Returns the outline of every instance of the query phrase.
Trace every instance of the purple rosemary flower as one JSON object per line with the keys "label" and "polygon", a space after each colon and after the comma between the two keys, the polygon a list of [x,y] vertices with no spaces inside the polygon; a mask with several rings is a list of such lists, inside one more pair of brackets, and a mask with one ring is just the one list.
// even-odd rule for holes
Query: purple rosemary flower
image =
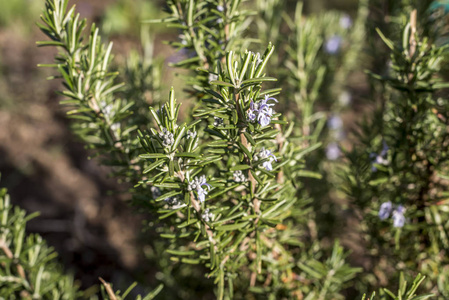
{"label": "purple rosemary flower", "polygon": [[326,157],[330,160],[335,160],[339,158],[341,153],[340,149],[337,143],[333,142],[326,147]]}
{"label": "purple rosemary flower", "polygon": [[383,141],[383,147],[380,153],[381,154],[373,153],[375,152],[370,153],[371,163],[372,164],[371,168],[372,172],[376,172],[377,170],[377,166],[376,168],[375,164],[382,165],[388,165],[388,159],[386,158],[389,150],[389,148],[385,141]]}
{"label": "purple rosemary flower", "polygon": [[384,220],[388,218],[392,215],[393,222],[393,226],[397,228],[400,228],[404,226],[406,220],[405,219],[405,215],[404,217],[405,210],[404,206],[400,205],[398,205],[393,211],[393,206],[391,202],[389,201],[383,203],[380,208],[379,211],[378,215],[381,220]]}
{"label": "purple rosemary flower", "polygon": [[382,155],[373,155],[376,157],[374,159],[374,163],[379,164],[384,164],[384,165],[388,164],[388,162],[385,158],[384,159]]}
{"label": "purple rosemary flower", "polygon": [[384,202],[380,207],[378,215],[380,219],[380,220],[384,220],[388,218],[390,216],[392,209],[392,205],[391,201],[387,201],[389,202]]}
{"label": "purple rosemary flower", "polygon": [[257,106],[252,100],[250,103],[250,108],[247,113],[247,117],[248,121],[254,122],[256,120],[257,116]]}
{"label": "purple rosemary flower", "polygon": [[335,35],[331,37],[325,42],[325,51],[330,54],[335,54],[339,51],[342,41],[342,37],[337,35]]}
{"label": "purple rosemary flower", "polygon": [[208,194],[206,190],[201,187],[197,189],[198,199],[200,202],[204,202],[205,200],[205,196]]}
{"label": "purple rosemary flower", "polygon": [[342,119],[337,115],[333,115],[329,118],[328,123],[328,127],[333,130],[338,130],[342,128],[343,124]]}
{"label": "purple rosemary flower", "polygon": [[189,182],[187,189],[190,191],[196,190],[198,196],[198,200],[201,202],[205,202],[205,197],[208,193],[207,192],[202,186],[206,186],[210,191],[211,185],[206,182],[206,178],[205,175],[203,175],[198,178],[199,177],[195,177],[194,180]]}
{"label": "purple rosemary flower", "polygon": [[349,29],[352,25],[352,21],[351,17],[345,14],[345,15],[342,16],[339,21],[340,26],[344,29]]}
{"label": "purple rosemary flower", "polygon": [[380,156],[385,157],[387,154],[389,150],[389,148],[384,139],[382,143],[383,145],[383,147],[381,151]]}
{"label": "purple rosemary flower", "polygon": [[328,120],[328,122],[327,123],[330,130],[330,133],[333,138],[337,140],[342,140],[345,136],[345,134],[343,130],[343,122],[340,116],[336,115],[332,115]]}
{"label": "purple rosemary flower", "polygon": [[271,106],[274,106],[274,103],[268,103],[269,100],[274,100],[272,101],[278,102],[275,98],[271,97],[268,96],[270,95],[265,95],[265,98],[256,103],[252,100],[250,104],[250,108],[247,113],[247,117],[248,121],[253,122],[257,120],[259,124],[263,127],[264,127],[270,124],[272,116],[273,116],[274,112]]}
{"label": "purple rosemary flower", "polygon": [[401,205],[399,205],[393,212],[392,219],[393,217],[393,226],[397,228],[400,228],[404,226],[405,222],[405,218],[404,214],[405,212],[405,208]]}
{"label": "purple rosemary flower", "polygon": [[253,158],[256,161],[268,158],[268,160],[262,163],[262,165],[266,170],[271,171],[273,170],[272,166],[272,162],[275,161],[277,161],[276,157],[268,150],[264,148],[262,148],[259,153],[254,155]]}

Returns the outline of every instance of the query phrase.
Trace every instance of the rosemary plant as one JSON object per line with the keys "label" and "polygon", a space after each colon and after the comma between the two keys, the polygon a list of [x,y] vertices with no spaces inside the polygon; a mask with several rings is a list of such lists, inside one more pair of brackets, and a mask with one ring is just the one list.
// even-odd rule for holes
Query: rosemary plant
{"label": "rosemary plant", "polygon": [[385,285],[389,283],[392,274],[396,275],[402,271],[413,277],[418,271],[432,279],[424,285],[427,291],[435,293],[439,299],[447,299],[449,290],[446,251],[448,243],[447,228],[447,155],[447,106],[442,91],[449,86],[445,81],[441,72],[443,62],[446,57],[447,47],[436,45],[435,41],[423,35],[424,23],[418,22],[416,10],[411,13],[407,23],[402,23],[402,35],[396,39],[391,39],[377,31],[392,55],[388,73],[384,75],[372,74],[373,80],[378,81],[378,90],[383,91],[375,96],[381,98],[381,104],[373,119],[363,123],[361,127],[362,147],[357,146],[347,154],[350,164],[347,172],[345,188],[362,214],[361,227],[370,249],[369,256],[373,261],[376,277],[370,276],[367,280],[377,285]]}
{"label": "rosemary plant", "polygon": [[[232,297],[236,292],[243,296],[249,293],[277,296],[314,291],[313,287],[306,287],[291,275],[312,268],[296,260],[306,259],[299,246],[305,222],[299,222],[306,212],[307,199],[297,199],[296,182],[303,175],[303,155],[311,150],[289,140],[293,127],[281,128],[288,123],[274,109],[278,100],[279,89],[262,90],[262,84],[277,80],[266,76],[264,70],[275,49],[271,44],[263,54],[230,50],[245,24],[243,17],[249,13],[238,12],[239,2],[233,1],[225,4],[188,1],[169,4],[170,12],[175,16],[163,21],[175,23],[182,31],[180,45],[195,53],[193,57],[176,65],[195,70],[200,66],[202,74],[197,74],[187,83],[203,105],[195,110],[189,123],[178,123],[179,106],[171,89],[169,101],[158,108],[149,107],[154,125],[132,123],[139,114],[129,117],[134,103],[115,98],[114,93],[122,87],[113,83],[116,73],[109,72],[111,45],[106,48],[101,44],[97,28],[93,24],[88,44],[82,43],[82,32],[86,23],[80,20],[73,8],[67,11],[67,1],[48,1],[41,28],[53,41],[38,43],[42,46],[57,46],[61,50],[54,67],[58,68],[66,89],[60,93],[71,99],[63,102],[75,107],[69,114],[76,119],[75,132],[125,179],[136,184],[139,194],[138,199],[151,211],[158,213],[163,226],[159,228],[161,238],[169,239],[170,245],[166,251],[171,254],[174,261],[204,265],[209,271],[207,276],[213,278],[217,286],[217,298]],[[353,277],[355,270],[340,263],[343,258],[340,247],[336,246],[333,260],[346,274],[339,284]],[[321,279],[328,282],[320,297],[330,293],[339,294],[327,276]],[[212,21],[219,30],[214,33],[208,23]],[[274,270],[278,273],[276,277],[271,277]],[[204,5],[214,8],[206,11]]]}
{"label": "rosemary plant", "polygon": [[[170,299],[196,297],[182,292],[183,285],[171,271],[173,265],[180,266],[187,276],[202,275],[192,280],[207,282],[218,299],[343,299],[349,295],[388,286],[379,292],[384,299],[428,299],[432,294],[417,295],[418,287],[443,299],[449,297],[449,274],[446,250],[449,246],[446,197],[447,179],[447,106],[440,90],[448,87],[440,73],[446,47],[436,43],[438,36],[431,27],[421,30],[414,13],[409,23],[402,28],[402,36],[390,39],[378,32],[391,53],[391,68],[387,74],[371,75],[376,96],[383,99],[375,118],[361,127],[362,144],[345,153],[349,164],[341,173],[341,186],[363,217],[359,220],[373,266],[357,283],[358,291],[345,289],[362,269],[346,263],[349,252],[337,241],[323,243],[318,194],[307,184],[323,176],[324,152],[314,151],[330,140],[335,148],[326,151],[328,160],[335,160],[340,154],[336,132],[343,128],[339,114],[347,104],[347,76],[360,70],[359,63],[371,1],[361,0],[354,23],[348,15],[336,12],[308,16],[303,13],[303,3],[297,3],[294,13],[284,12],[287,4],[277,0],[256,0],[257,11],[245,8],[240,0],[166,0],[166,18],[147,21],[142,32],[144,55],[132,54],[120,77],[113,64],[112,43],[105,45],[95,23],[89,27],[67,0],[46,0],[40,28],[49,40],[37,42],[39,46],[57,47],[55,63],[41,65],[55,69],[63,86],[59,93],[64,99],[60,103],[69,107],[73,130],[100,163],[108,166],[147,218],[148,224],[156,240],[147,242],[161,259],[155,263],[161,270],[162,280],[171,289],[161,293],[162,285],[142,299],[152,299],[157,295]],[[81,293],[71,277],[62,274],[52,252],[38,236],[25,237],[24,229],[27,218],[19,208],[13,214],[5,190],[0,193],[0,273],[0,295],[14,295],[15,299],[75,299],[81,297],[98,297]],[[162,62],[153,57],[153,48],[148,29],[155,22],[177,29],[178,39],[169,42],[182,58],[171,66],[182,70],[182,85],[193,105],[182,105],[176,98],[173,86],[167,94],[162,83]],[[124,293],[114,292],[110,284],[103,282],[102,296],[111,299],[122,299],[131,294],[132,286]],[[326,114],[319,110],[319,105],[333,111],[328,121],[329,134],[326,138]],[[323,182],[321,194],[327,193],[333,182]],[[390,291],[395,284],[399,277],[398,295]],[[290,33],[288,46],[282,38],[284,31]],[[416,278],[408,290],[405,278]],[[418,271],[431,280],[423,284],[424,277]]]}
{"label": "rosemary plant", "polygon": [[26,236],[25,231],[26,222],[35,217],[36,214],[26,216],[25,211],[11,205],[9,196],[6,189],[1,189],[0,194],[0,257],[1,261],[0,268],[0,296],[4,299],[30,299],[34,298],[57,299],[77,299],[81,294],[72,276],[63,275],[60,267],[55,261],[56,255],[52,248],[48,247],[43,239],[38,235],[32,235]]}
{"label": "rosemary plant", "polygon": [[[62,299],[66,300],[77,299],[89,299],[94,300],[98,299],[97,295],[81,291],[78,284],[71,275],[65,275],[57,261],[57,255],[52,248],[48,246],[41,236],[35,234],[27,235],[25,231],[26,225],[29,220],[36,217],[38,213],[27,215],[25,211],[17,207],[12,206],[6,189],[0,189],[0,196],[0,289],[0,299]],[[102,289],[102,298],[112,300],[124,299],[132,291],[136,284],[131,285],[124,293],[117,292],[112,289],[111,285],[100,278],[103,284]],[[162,290],[161,285],[145,296],[136,296],[135,300],[151,300]]]}

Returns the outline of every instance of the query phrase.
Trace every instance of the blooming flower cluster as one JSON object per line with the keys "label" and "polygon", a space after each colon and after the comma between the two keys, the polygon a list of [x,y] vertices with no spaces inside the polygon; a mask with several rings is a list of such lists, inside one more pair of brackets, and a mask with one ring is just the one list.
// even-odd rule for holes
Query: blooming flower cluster
{"label": "blooming flower cluster", "polygon": [[393,221],[393,226],[397,228],[400,228],[404,226],[405,222],[405,218],[404,213],[405,213],[405,209],[402,205],[398,205],[393,211],[393,205],[389,200],[388,202],[384,202],[380,207],[378,214],[379,218],[382,220],[389,218],[391,214],[392,215]]}
{"label": "blooming flower cluster", "polygon": [[268,158],[270,158],[261,165],[266,169],[266,170],[271,171],[273,170],[272,166],[272,162],[275,161],[277,161],[276,157],[268,150],[264,148],[262,148],[259,153],[254,155],[253,159],[256,161]]}
{"label": "blooming flower cluster", "polygon": [[201,202],[205,202],[205,197],[208,193],[207,192],[203,187],[203,186],[207,186],[209,190],[211,188],[210,184],[207,183],[205,175],[203,175],[198,178],[199,177],[195,177],[194,180],[189,182],[187,187],[188,191],[191,191],[196,190],[198,196],[198,200]]}
{"label": "blooming flower cluster", "polygon": [[177,196],[173,196],[175,197],[169,197],[165,199],[164,200],[167,205],[172,209],[177,209],[186,206],[186,204]]}
{"label": "blooming flower cluster", "polygon": [[154,186],[153,185],[150,189],[150,190],[152,194],[152,198],[155,199],[161,196],[161,192],[159,188]]}
{"label": "blooming flower cluster", "polygon": [[233,175],[235,183],[236,182],[246,182],[247,180],[246,176],[245,176],[241,170],[236,170],[238,171],[234,171]]}
{"label": "blooming flower cluster", "polygon": [[274,100],[272,101],[278,102],[275,98],[271,97],[268,96],[270,95],[265,95],[265,98],[256,103],[252,100],[250,104],[250,109],[248,110],[247,115],[248,121],[253,122],[259,122],[259,124],[263,127],[264,127],[270,124],[272,116],[273,116],[274,112],[275,111],[270,107],[275,105],[272,103],[268,103],[269,100]]}
{"label": "blooming flower cluster", "polygon": [[401,205],[399,205],[393,212],[392,219],[393,217],[393,226],[399,228],[404,226],[405,222],[405,218],[404,214],[405,212],[405,208]]}
{"label": "blooming flower cluster", "polygon": [[187,139],[192,139],[196,137],[197,136],[197,132],[196,131],[192,131],[188,130],[187,133]]}
{"label": "blooming flower cluster", "polygon": [[166,128],[162,128],[162,132],[159,133],[159,137],[162,139],[162,143],[164,147],[170,147],[174,142],[174,137],[173,133],[169,132]]}
{"label": "blooming flower cluster", "polygon": [[390,216],[392,209],[392,204],[389,200],[388,202],[384,202],[380,207],[378,215],[381,220],[385,220],[386,219]]}
{"label": "blooming flower cluster", "polygon": [[372,172],[376,172],[377,171],[377,167],[373,164],[386,165],[388,165],[388,160],[386,159],[389,149],[389,148],[385,141],[383,141],[383,147],[380,153],[381,154],[374,153],[370,153],[371,162],[372,164],[371,168]]}
{"label": "blooming flower cluster", "polygon": [[104,101],[100,101],[99,105],[101,110],[104,115],[105,119],[108,121],[110,121],[114,116],[115,110],[114,112],[112,104],[107,104],[107,102],[103,100]]}
{"label": "blooming flower cluster", "polygon": [[215,216],[214,214],[210,212],[209,208],[206,208],[203,214],[201,215],[204,221],[208,222],[213,221],[213,220]]}
{"label": "blooming flower cluster", "polygon": [[212,124],[216,127],[219,127],[224,125],[224,121],[223,119],[218,117],[214,117],[214,124]]}
{"label": "blooming flower cluster", "polygon": [[116,138],[119,138],[119,131],[122,125],[118,122],[111,123],[115,115],[115,111],[112,104],[107,104],[107,102],[102,100],[99,104],[101,110],[107,123],[110,124],[110,128]]}

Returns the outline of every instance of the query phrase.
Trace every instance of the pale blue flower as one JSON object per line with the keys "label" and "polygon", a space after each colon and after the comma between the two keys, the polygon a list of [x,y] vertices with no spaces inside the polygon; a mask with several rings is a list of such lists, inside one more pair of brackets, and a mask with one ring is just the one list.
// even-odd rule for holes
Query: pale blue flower
{"label": "pale blue flower", "polygon": [[262,127],[264,127],[270,124],[272,116],[273,116],[274,112],[271,106],[274,106],[274,103],[268,103],[269,99],[273,101],[278,102],[275,98],[271,97],[268,96],[270,95],[265,95],[265,98],[256,103],[252,100],[250,103],[250,108],[247,113],[247,117],[248,121],[253,122],[257,120]]}
{"label": "pale blue flower", "polygon": [[339,51],[342,41],[342,37],[337,35],[335,35],[331,37],[325,42],[325,51],[330,54],[335,54]]}
{"label": "pale blue flower", "polygon": [[272,166],[271,162],[272,163],[270,159],[269,161],[265,161],[262,165],[266,170],[271,171],[272,171]]}
{"label": "pale blue flower", "polygon": [[351,17],[345,14],[345,15],[342,16],[339,21],[340,26],[344,29],[349,29],[352,25],[352,21]]}
{"label": "pale blue flower", "polygon": [[330,130],[330,133],[333,138],[337,140],[342,140],[345,136],[345,134],[343,130],[343,122],[340,116],[336,115],[332,115],[328,120],[328,122],[327,123]]}
{"label": "pale blue flower", "polygon": [[388,218],[390,216],[392,209],[392,204],[389,200],[388,202],[384,202],[380,207],[378,215],[380,219],[380,220],[384,220]]}
{"label": "pale blue flower", "polygon": [[258,117],[258,121],[261,126],[264,127],[270,124],[271,118],[271,114],[259,114]]}
{"label": "pale blue flower", "polygon": [[380,154],[382,157],[386,156],[389,150],[389,148],[384,139],[383,141],[383,146],[382,150]]}
{"label": "pale blue flower", "polygon": [[272,162],[275,161],[277,161],[276,157],[268,150],[264,148],[262,148],[259,153],[254,155],[253,158],[256,161],[268,158],[268,160],[262,163],[262,165],[266,170],[271,171],[273,170],[272,166]]}
{"label": "pale blue flower", "polygon": [[207,192],[202,186],[206,186],[210,191],[211,185],[206,182],[206,177],[203,175],[198,178],[199,177],[195,177],[194,180],[189,182],[187,189],[190,191],[196,190],[198,196],[198,200],[201,202],[205,202],[205,197],[208,193]]}
{"label": "pale blue flower", "polygon": [[393,226],[397,228],[400,228],[404,226],[406,220],[404,215],[405,211],[405,209],[403,205],[398,205],[393,211],[393,206],[391,202],[389,201],[383,203],[380,208],[379,211],[378,215],[381,220],[384,220],[390,217],[391,214],[393,221]]}
{"label": "pale blue flower", "polygon": [[247,114],[248,120],[252,122],[254,122],[255,121],[257,116],[256,115],[256,111],[252,108],[254,107],[254,103],[251,101],[250,105],[251,107]]}
{"label": "pale blue flower", "polygon": [[377,170],[377,166],[376,168],[375,164],[384,165],[388,165],[389,161],[388,163],[387,155],[388,155],[389,148],[385,141],[383,141],[383,147],[380,153],[381,154],[373,153],[375,152],[370,153],[371,164],[372,164],[371,168],[372,172],[376,172]]}
{"label": "pale blue flower", "polygon": [[335,160],[339,158],[341,154],[340,148],[339,147],[337,143],[333,142],[326,147],[326,157],[330,160]]}
{"label": "pale blue flower", "polygon": [[201,187],[197,189],[198,199],[200,202],[204,202],[205,200],[205,196],[208,194],[206,190]]}
{"label": "pale blue flower", "polygon": [[405,208],[401,205],[399,205],[393,212],[392,219],[393,217],[393,226],[397,228],[400,228],[404,226],[405,222],[405,218],[404,214],[405,212]]}
{"label": "pale blue flower", "polygon": [[334,130],[338,130],[342,128],[343,124],[343,122],[340,116],[336,115],[332,115],[329,119],[328,121],[328,125],[330,129]]}

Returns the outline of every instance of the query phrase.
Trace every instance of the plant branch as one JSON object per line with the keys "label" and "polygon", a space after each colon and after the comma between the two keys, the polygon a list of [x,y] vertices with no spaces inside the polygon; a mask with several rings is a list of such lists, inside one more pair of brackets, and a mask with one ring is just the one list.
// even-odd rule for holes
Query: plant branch
{"label": "plant branch", "polygon": [[[9,259],[13,260],[14,257],[12,251],[9,249],[4,241],[0,241],[0,249],[2,249],[5,254]],[[25,279],[26,281],[26,276],[25,272],[23,268],[20,264],[17,263],[17,270],[21,278]]]}
{"label": "plant branch", "polygon": [[99,279],[102,283],[105,288],[107,293],[110,298],[110,300],[117,300],[117,298],[110,284],[108,283],[100,277],[99,278]]}

